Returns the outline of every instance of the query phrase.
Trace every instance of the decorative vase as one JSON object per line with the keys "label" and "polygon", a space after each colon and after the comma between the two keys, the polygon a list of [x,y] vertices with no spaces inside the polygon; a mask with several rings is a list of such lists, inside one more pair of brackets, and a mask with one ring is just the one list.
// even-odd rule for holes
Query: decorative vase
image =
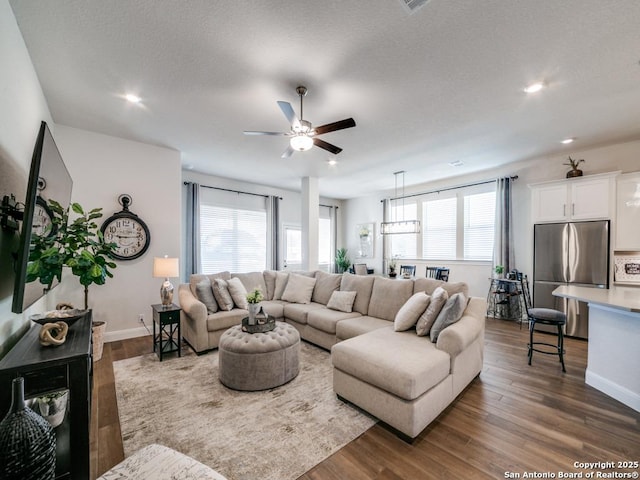
{"label": "decorative vase", "polygon": [[251,325],[255,325],[256,323],[256,316],[260,308],[259,303],[249,303],[248,306],[249,317],[248,324]]}
{"label": "decorative vase", "polygon": [[568,171],[566,175],[566,178],[570,178],[583,176],[583,171],[579,169],[573,169],[569,171]]}
{"label": "decorative vase", "polygon": [[56,447],[56,438],[52,427],[45,419],[26,406],[24,396],[24,380],[21,376],[12,380],[12,403],[9,411],[0,424],[0,478],[8,480],[51,480],[55,478]]}

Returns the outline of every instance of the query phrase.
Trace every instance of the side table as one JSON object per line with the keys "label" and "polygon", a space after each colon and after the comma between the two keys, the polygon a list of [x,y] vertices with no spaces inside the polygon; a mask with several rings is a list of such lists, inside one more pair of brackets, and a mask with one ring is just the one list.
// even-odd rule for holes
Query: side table
{"label": "side table", "polygon": [[161,362],[164,354],[177,351],[180,358],[181,354],[181,346],[180,307],[174,304],[166,306],[159,304],[151,305],[153,312],[153,351],[157,354]]}

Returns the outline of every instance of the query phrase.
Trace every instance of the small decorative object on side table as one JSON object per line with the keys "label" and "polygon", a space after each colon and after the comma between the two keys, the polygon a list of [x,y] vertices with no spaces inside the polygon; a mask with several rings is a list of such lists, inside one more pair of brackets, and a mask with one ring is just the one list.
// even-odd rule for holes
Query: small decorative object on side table
{"label": "small decorative object on side table", "polygon": [[[153,349],[157,354],[161,362],[164,354],[177,351],[180,358],[181,354],[181,346],[180,307],[173,304],[167,306],[160,304],[152,304],[153,316]],[[156,324],[158,329],[156,332]]]}

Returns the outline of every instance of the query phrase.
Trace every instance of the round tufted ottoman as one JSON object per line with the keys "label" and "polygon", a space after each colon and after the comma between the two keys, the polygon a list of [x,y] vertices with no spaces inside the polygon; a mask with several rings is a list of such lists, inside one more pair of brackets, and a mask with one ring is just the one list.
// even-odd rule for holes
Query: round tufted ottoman
{"label": "round tufted ottoman", "polygon": [[274,330],[264,333],[252,333],[243,332],[240,325],[232,327],[224,332],[219,341],[219,379],[226,386],[235,390],[252,391],[268,389],[281,385],[295,378],[299,372],[299,355],[300,337],[298,332],[294,327],[283,322],[277,322]]}

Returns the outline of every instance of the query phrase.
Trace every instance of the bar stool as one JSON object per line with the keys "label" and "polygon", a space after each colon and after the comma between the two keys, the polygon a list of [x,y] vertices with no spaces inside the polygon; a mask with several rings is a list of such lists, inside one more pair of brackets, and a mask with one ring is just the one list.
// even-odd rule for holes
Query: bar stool
{"label": "bar stool", "polygon": [[[531,308],[527,310],[529,321],[529,333],[528,356],[528,364],[531,365],[534,351],[545,354],[558,355],[562,367],[562,371],[566,372],[564,361],[564,339],[563,328],[566,323],[566,314],[557,310],[545,308]],[[557,327],[558,333],[557,337],[558,339],[557,345],[544,342],[533,342],[533,334],[536,324],[543,324]],[[551,347],[552,351],[534,348],[537,345]]]}

